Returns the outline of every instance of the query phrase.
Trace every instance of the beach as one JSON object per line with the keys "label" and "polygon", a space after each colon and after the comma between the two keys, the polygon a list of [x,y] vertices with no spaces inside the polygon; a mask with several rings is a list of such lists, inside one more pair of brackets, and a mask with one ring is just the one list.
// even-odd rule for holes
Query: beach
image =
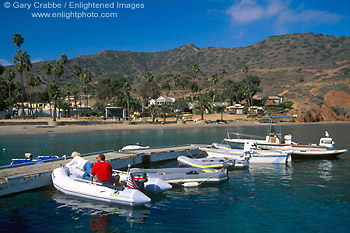
{"label": "beach", "polygon": [[[59,133],[86,132],[90,131],[129,130],[144,130],[177,129],[213,127],[221,127],[268,124],[266,123],[259,123],[257,119],[248,117],[244,115],[224,115],[223,119],[228,123],[214,124],[208,124],[204,122],[210,120],[214,121],[222,119],[220,114],[206,114],[202,122],[199,115],[194,115],[192,121],[178,121],[174,118],[167,118],[164,124],[162,118],[157,118],[157,120],[153,122],[151,118],[144,118],[129,122],[125,122],[109,120],[101,120],[82,118],[75,119],[73,118],[61,118],[54,122],[49,118],[26,119],[24,120],[20,119],[0,120],[0,135],[21,134]],[[335,122],[309,122],[311,123],[289,121],[291,122],[283,122],[283,124],[346,124],[350,122],[339,121]]]}
{"label": "beach", "polygon": [[54,122],[49,118],[25,119],[0,120],[0,135],[15,134],[27,134],[50,133],[67,133],[85,131],[96,131],[119,130],[151,130],[162,129],[185,128],[212,127],[225,127],[231,125],[248,125],[257,124],[256,120],[250,117],[250,119],[243,115],[224,115],[223,119],[227,121],[227,123],[217,124],[206,124],[205,120],[216,120],[221,119],[221,114],[207,114],[202,122],[200,116],[194,115],[192,121],[185,121],[187,122],[178,121],[174,118],[167,118],[164,124],[162,118],[158,118],[153,122],[151,118],[144,118],[129,122],[125,122],[109,120],[94,120],[81,118],[77,119],[69,118],[61,118]]}

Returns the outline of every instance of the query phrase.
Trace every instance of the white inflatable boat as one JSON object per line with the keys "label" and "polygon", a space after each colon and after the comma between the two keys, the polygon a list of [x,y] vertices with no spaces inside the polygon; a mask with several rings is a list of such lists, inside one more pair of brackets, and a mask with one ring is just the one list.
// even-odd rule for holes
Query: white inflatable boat
{"label": "white inflatable boat", "polygon": [[61,167],[56,169],[52,173],[52,179],[54,187],[58,190],[62,192],[67,195],[75,196],[94,200],[123,205],[132,206],[141,206],[151,201],[152,200],[138,189],[131,189],[122,187],[112,186],[102,186],[100,183],[96,182],[93,183],[87,180],[71,176],[68,168]]}

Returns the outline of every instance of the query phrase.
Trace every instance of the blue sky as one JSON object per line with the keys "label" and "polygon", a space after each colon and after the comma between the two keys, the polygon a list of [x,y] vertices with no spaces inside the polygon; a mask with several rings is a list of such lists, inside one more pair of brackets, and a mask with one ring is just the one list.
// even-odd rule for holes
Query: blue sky
{"label": "blue sky", "polygon": [[[33,18],[31,14],[37,12],[53,13],[58,12],[82,12],[84,9],[41,9],[33,7],[34,2],[53,2],[62,4],[72,2],[111,3],[115,0],[2,0],[0,7],[0,20],[2,25],[0,32],[0,64],[7,65],[12,64],[17,48],[11,41],[11,37],[16,33],[22,34],[24,41],[22,48],[26,50],[31,57],[32,62],[52,60],[58,60],[61,54],[66,53],[69,59],[77,56],[93,54],[107,49],[127,51],[150,52],[169,50],[187,43],[194,44],[201,48],[210,46],[223,47],[240,47],[252,45],[272,35],[276,35],[307,32],[322,33],[326,35],[345,36],[350,36],[350,0],[211,0],[134,0],[118,1],[122,3],[137,3],[145,5],[143,9],[116,9],[116,0],[114,9],[89,9],[84,13],[118,13],[118,18],[73,18],[69,19],[61,18]],[[31,9],[19,9],[15,3],[32,3]],[[10,7],[5,9],[5,2],[10,2]]]}

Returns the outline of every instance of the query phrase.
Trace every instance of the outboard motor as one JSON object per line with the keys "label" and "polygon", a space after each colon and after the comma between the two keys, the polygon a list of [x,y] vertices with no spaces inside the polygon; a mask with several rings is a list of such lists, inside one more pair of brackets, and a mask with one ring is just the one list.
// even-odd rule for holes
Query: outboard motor
{"label": "outboard motor", "polygon": [[144,187],[144,183],[148,181],[146,172],[141,172],[142,171],[138,172],[133,172],[130,174],[132,179],[133,179],[138,186],[139,190],[142,191],[143,191]]}
{"label": "outboard motor", "polygon": [[31,153],[25,153],[25,157],[28,159],[33,160],[33,157]]}

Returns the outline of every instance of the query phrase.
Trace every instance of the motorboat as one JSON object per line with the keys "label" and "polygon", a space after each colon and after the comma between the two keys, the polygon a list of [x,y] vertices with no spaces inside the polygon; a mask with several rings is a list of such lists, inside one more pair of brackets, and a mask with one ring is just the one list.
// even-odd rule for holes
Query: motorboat
{"label": "motorboat", "polygon": [[12,159],[10,166],[27,165],[35,164],[40,163],[59,160],[66,159],[66,157],[65,155],[61,156],[55,156],[57,155],[51,156],[38,156],[35,158],[32,157],[34,156],[30,153],[25,153],[25,158],[16,159]]}
{"label": "motorboat", "polygon": [[143,146],[142,143],[138,143],[134,145],[129,145],[125,146],[121,149],[119,150],[122,151],[137,150],[148,149],[151,147],[147,146]]}
{"label": "motorboat", "polygon": [[138,189],[132,189],[127,187],[117,186],[105,186],[98,182],[93,182],[74,176],[70,174],[69,168],[65,167],[60,167],[53,170],[52,175],[52,181],[55,188],[65,194],[68,195],[84,198],[105,202],[129,206],[141,206],[151,201],[151,199]]}
{"label": "motorboat", "polygon": [[215,146],[201,147],[199,149],[207,153],[207,158],[223,158],[234,159],[247,160],[250,164],[257,163],[270,163],[287,164],[291,162],[291,148],[287,147],[280,151],[264,150],[259,150],[256,148],[256,144],[248,140],[245,144],[244,149],[234,149],[221,147],[217,148]]}
{"label": "motorboat", "polygon": [[[112,174],[114,177],[119,176],[119,183],[127,185],[128,182],[131,178],[134,182],[134,186],[136,186],[132,188],[140,189],[139,190],[148,194],[155,194],[163,192],[172,188],[170,184],[159,178],[148,177],[146,173],[144,173],[130,172],[130,163],[128,166],[128,171],[115,170],[112,170],[113,174]],[[68,168],[70,172],[70,176],[78,178],[82,178],[83,177],[84,171],[80,169],[73,169],[69,166]]]}
{"label": "motorboat", "polygon": [[204,158],[192,158],[185,156],[179,156],[177,159],[180,165],[202,168],[212,168],[214,169],[225,168],[229,170],[233,170],[244,169],[249,167],[249,162],[243,159],[231,158],[226,158],[222,157],[216,158],[215,157],[211,158],[206,157]]}
{"label": "motorboat", "polygon": [[198,186],[204,184],[214,184],[222,182],[228,180],[228,176],[225,171],[207,168],[196,168],[192,167],[190,168],[170,168],[148,169],[143,169],[135,168],[131,169],[131,172],[139,171],[146,172],[149,177],[159,178],[171,184],[177,185],[181,185],[186,187],[193,186]]}
{"label": "motorboat", "polygon": [[328,132],[329,131],[325,131],[325,136],[320,139],[318,144],[314,143],[304,143],[296,142],[292,141],[292,135],[288,134],[284,136],[284,140],[282,143],[282,136],[281,125],[280,123],[282,118],[293,118],[293,116],[283,115],[272,115],[268,116],[269,120],[268,131],[266,138],[253,135],[243,134],[238,133],[234,132],[229,132],[224,140],[224,141],[228,143],[234,147],[237,145],[243,145],[247,142],[254,142],[257,146],[257,148],[265,150],[282,150],[286,147],[292,147],[292,159],[336,159],[340,154],[349,151],[346,149],[335,149],[335,143]]}
{"label": "motorboat", "polygon": [[296,160],[299,159],[317,159],[321,160],[332,159],[336,159],[338,156],[339,155],[348,151],[347,149],[343,149],[339,150],[335,149],[321,150],[305,149],[301,148],[299,149],[295,148],[293,149],[292,158]]}

